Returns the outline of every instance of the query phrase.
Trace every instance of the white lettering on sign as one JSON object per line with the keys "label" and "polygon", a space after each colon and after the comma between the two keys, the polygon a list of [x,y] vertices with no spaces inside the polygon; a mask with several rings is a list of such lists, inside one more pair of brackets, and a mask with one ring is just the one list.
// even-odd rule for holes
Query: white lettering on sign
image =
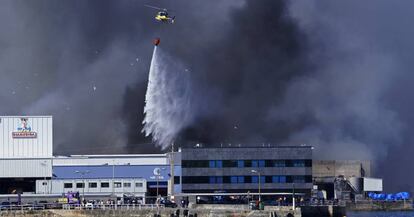
{"label": "white lettering on sign", "polygon": [[12,137],[16,139],[17,138],[37,138],[37,133],[35,132],[12,132]]}

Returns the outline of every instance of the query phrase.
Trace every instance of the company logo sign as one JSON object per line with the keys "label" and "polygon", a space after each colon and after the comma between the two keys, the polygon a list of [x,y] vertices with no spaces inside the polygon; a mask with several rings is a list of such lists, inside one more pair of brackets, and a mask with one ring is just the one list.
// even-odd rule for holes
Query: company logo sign
{"label": "company logo sign", "polygon": [[19,119],[21,120],[20,126],[17,128],[17,132],[12,132],[12,137],[15,138],[37,138],[37,133],[33,131],[29,124],[28,119],[29,118],[23,118]]}

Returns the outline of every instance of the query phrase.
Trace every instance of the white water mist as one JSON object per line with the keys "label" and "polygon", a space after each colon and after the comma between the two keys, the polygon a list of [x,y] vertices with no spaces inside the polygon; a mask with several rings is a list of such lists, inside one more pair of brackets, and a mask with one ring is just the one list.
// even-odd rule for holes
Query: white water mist
{"label": "white water mist", "polygon": [[194,116],[191,110],[191,83],[189,77],[189,71],[176,61],[174,60],[157,47],[155,47],[153,53],[149,74],[148,84],[145,101],[146,104],[144,110],[145,117],[142,123],[144,126],[142,131],[147,136],[152,136],[153,142],[164,149],[168,147],[176,138],[179,132],[193,121]]}

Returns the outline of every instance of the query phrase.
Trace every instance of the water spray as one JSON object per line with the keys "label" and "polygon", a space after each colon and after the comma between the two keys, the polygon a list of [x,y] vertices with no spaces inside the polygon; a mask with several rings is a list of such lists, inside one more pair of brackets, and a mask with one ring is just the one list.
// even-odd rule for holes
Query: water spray
{"label": "water spray", "polygon": [[191,97],[192,89],[189,74],[179,62],[159,50],[160,38],[153,39],[154,49],[149,74],[147,90],[145,100],[143,127],[142,132],[147,136],[151,136],[156,145],[160,146],[164,149],[171,145],[181,130],[189,125],[194,120],[193,113],[187,111],[192,111]]}

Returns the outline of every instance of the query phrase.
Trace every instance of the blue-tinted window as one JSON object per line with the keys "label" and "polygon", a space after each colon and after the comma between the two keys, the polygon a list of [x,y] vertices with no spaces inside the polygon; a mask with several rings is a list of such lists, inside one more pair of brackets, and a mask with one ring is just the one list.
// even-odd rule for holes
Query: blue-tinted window
{"label": "blue-tinted window", "polygon": [[237,183],[237,179],[238,181],[237,177],[238,176],[231,176],[231,183]]}
{"label": "blue-tinted window", "polygon": [[252,167],[258,167],[258,161],[256,160],[252,160]]}
{"label": "blue-tinted window", "polygon": [[280,183],[286,183],[286,176],[279,176],[279,179]]}
{"label": "blue-tinted window", "polygon": [[258,167],[265,167],[265,160],[259,160],[258,163]]}
{"label": "blue-tinted window", "polygon": [[278,176],[272,176],[272,183],[280,183],[280,177]]}
{"label": "blue-tinted window", "polygon": [[211,168],[215,168],[216,166],[216,165],[214,160],[210,160],[209,163],[209,167]]}
{"label": "blue-tinted window", "polygon": [[237,163],[237,167],[239,168],[243,168],[244,166],[244,161],[242,160],[238,160]]}
{"label": "blue-tinted window", "polygon": [[258,177],[259,176],[252,176],[252,183],[258,183],[258,179],[259,181]]}
{"label": "blue-tinted window", "polygon": [[222,168],[223,167],[223,163],[222,160],[217,160],[216,163],[216,167],[218,168]]}
{"label": "blue-tinted window", "polygon": [[245,176],[238,176],[238,183],[244,183],[245,182],[244,177]]}
{"label": "blue-tinted window", "polygon": [[303,160],[294,160],[293,163],[293,167],[305,167],[305,161]]}
{"label": "blue-tinted window", "polygon": [[274,163],[274,167],[286,167],[286,164],[284,160],[276,160]]}
{"label": "blue-tinted window", "polygon": [[222,176],[218,176],[217,178],[216,176],[216,183],[221,184],[223,183],[223,177]]}
{"label": "blue-tinted window", "polygon": [[[259,177],[257,176],[252,176],[252,183],[258,183],[259,181]],[[261,183],[265,183],[266,179],[265,178],[267,177],[264,176],[262,176],[260,177]]]}
{"label": "blue-tinted window", "polygon": [[210,176],[209,179],[209,183],[212,184],[216,183],[216,177],[214,176]]}
{"label": "blue-tinted window", "polygon": [[293,179],[293,183],[305,183],[305,177],[303,176],[294,176]]}

